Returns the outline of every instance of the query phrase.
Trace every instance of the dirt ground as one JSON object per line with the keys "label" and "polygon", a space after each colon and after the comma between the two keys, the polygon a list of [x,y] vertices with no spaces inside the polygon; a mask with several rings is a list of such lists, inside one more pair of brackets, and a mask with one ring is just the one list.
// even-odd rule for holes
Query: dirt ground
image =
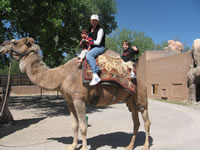
{"label": "dirt ground", "polygon": [[[10,100],[10,108],[15,120],[14,124],[11,126],[5,126],[0,128],[0,150],[64,150],[68,144],[72,143],[72,137],[71,122],[65,101],[58,96],[49,96],[49,95],[42,98],[39,96],[12,96]],[[149,100],[149,115],[152,123],[149,137],[151,146],[150,147],[151,150],[199,150],[200,144],[199,140],[200,138],[200,105],[185,106],[163,102],[155,100]],[[102,108],[88,107],[87,112],[89,128],[88,129],[88,146],[90,150],[124,150],[131,138],[133,126],[130,113],[124,103],[117,104]],[[140,114],[141,125],[136,139],[135,150],[141,150],[144,142],[145,136],[143,122]],[[81,148],[81,140],[79,140],[78,150]]]}

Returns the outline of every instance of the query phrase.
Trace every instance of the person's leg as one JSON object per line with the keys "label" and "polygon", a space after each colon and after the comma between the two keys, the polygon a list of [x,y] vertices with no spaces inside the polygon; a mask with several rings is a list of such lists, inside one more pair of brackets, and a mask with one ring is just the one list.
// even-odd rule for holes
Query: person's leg
{"label": "person's leg", "polygon": [[125,63],[127,64],[127,65],[130,70],[130,75],[131,79],[137,78],[136,77],[134,70],[133,62],[131,61],[129,61]]}
{"label": "person's leg", "polygon": [[92,49],[87,53],[86,57],[87,61],[90,66],[93,73],[98,73],[100,69],[99,68],[96,64],[96,57],[99,56],[99,55],[104,53],[105,48],[103,47],[96,47]]}
{"label": "person's leg", "polygon": [[89,86],[95,85],[99,82],[100,82],[101,79],[99,77],[97,73],[101,70],[99,68],[96,64],[96,57],[105,52],[103,51],[105,50],[104,47],[96,47],[92,49],[87,53],[86,57],[87,61],[90,66],[93,73],[93,75],[92,80],[89,85],[91,85]]}
{"label": "person's leg", "polygon": [[84,58],[85,58],[86,55],[88,51],[86,48],[84,51],[83,49],[78,57],[79,58],[81,58],[76,62],[81,63],[82,63]]}

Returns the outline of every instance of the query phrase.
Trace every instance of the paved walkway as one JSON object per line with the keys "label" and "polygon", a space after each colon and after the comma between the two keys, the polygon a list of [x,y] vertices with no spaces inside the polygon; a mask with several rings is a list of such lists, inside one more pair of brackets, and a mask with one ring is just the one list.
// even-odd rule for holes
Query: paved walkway
{"label": "paved walkway", "polygon": [[[72,143],[72,137],[71,122],[65,102],[61,99],[59,99],[55,96],[44,96],[42,101],[38,95],[33,97],[13,97],[11,104],[11,111],[16,121],[14,125],[6,127],[0,128],[0,150],[64,150],[68,144]],[[152,100],[149,100],[149,114],[152,123],[150,133],[151,150],[199,150],[200,144],[199,140],[200,138],[200,106],[185,106]],[[133,127],[132,124],[131,116],[125,104],[121,104],[112,105],[105,108],[88,108],[87,113],[89,118],[88,137],[88,143],[90,150],[123,150],[128,144],[130,140]],[[141,124],[136,141],[136,146],[135,150],[141,150],[145,138],[143,122],[140,115]],[[81,141],[79,141],[78,150],[81,146]]]}

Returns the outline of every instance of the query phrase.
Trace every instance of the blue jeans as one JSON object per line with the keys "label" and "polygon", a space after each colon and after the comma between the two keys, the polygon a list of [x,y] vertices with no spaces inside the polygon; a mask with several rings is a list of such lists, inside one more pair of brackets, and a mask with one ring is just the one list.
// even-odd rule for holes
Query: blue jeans
{"label": "blue jeans", "polygon": [[104,53],[105,49],[104,47],[95,47],[91,49],[86,55],[86,57],[87,61],[90,66],[93,73],[98,73],[100,70],[98,66],[96,64],[96,57]]}

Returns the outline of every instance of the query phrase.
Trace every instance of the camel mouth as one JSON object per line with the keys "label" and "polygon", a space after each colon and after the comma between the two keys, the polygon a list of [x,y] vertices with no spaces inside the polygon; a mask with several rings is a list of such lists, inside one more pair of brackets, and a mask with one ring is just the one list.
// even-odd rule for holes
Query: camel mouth
{"label": "camel mouth", "polygon": [[0,45],[0,54],[4,53],[3,52],[3,46]]}
{"label": "camel mouth", "polygon": [[5,54],[5,50],[3,46],[0,46],[0,55],[4,55]]}
{"label": "camel mouth", "polygon": [[11,50],[11,43],[12,45],[11,41],[4,41],[0,46],[0,55],[2,55],[10,52]]}
{"label": "camel mouth", "polygon": [[0,46],[0,55],[3,55],[10,52],[11,50],[4,47]]}

